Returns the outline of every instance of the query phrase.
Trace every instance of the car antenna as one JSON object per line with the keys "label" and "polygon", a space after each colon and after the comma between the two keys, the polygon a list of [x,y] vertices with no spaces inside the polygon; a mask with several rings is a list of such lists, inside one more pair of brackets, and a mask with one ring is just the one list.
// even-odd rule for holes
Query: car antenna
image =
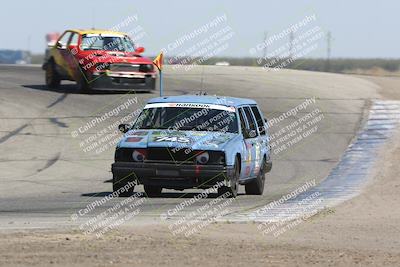
{"label": "car antenna", "polygon": [[92,12],[92,30],[95,30],[95,12],[93,7]]}

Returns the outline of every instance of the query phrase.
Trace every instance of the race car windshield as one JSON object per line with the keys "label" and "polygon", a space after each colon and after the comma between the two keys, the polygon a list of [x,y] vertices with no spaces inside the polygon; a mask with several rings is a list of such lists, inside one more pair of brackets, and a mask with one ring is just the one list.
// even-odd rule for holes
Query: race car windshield
{"label": "race car windshield", "polygon": [[163,129],[195,131],[218,131],[223,132],[238,133],[238,128],[236,118],[236,113],[231,111],[215,109],[190,108],[176,107],[158,107],[156,108],[150,108],[144,109],[142,113],[139,116],[133,128],[136,129]]}
{"label": "race car windshield", "polygon": [[126,36],[117,36],[87,35],[83,35],[82,39],[81,50],[103,50],[107,51],[130,52],[134,52],[135,50],[134,44],[130,38]]}

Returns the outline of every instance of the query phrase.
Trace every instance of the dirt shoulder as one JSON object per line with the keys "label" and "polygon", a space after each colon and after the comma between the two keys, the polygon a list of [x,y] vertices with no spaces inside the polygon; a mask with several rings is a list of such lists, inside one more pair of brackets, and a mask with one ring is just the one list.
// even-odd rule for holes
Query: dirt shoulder
{"label": "dirt shoulder", "polygon": [[[84,235],[78,231],[27,231],[15,233],[0,233],[0,266],[114,266],[188,266],[294,266],[356,266],[398,266],[400,261],[400,179],[400,131],[388,143],[382,152],[370,184],[365,189],[362,194],[339,206],[315,216],[277,237],[270,235],[263,236],[257,228],[257,224],[213,224],[188,238],[172,235],[167,226],[158,224],[132,227],[124,227],[106,234],[99,239],[92,235]],[[392,87],[384,94],[384,98],[399,99],[400,93],[396,91],[395,84],[400,85],[399,80],[379,82],[382,87],[384,82]]]}
{"label": "dirt shoulder", "polygon": [[[108,233],[100,239],[75,232],[56,233],[50,232],[19,233],[2,237],[4,241],[0,246],[1,262],[3,266],[133,266],[298,266],[308,266],[312,265],[325,266],[350,266],[354,265],[361,266],[375,265],[394,266],[400,261],[399,253],[373,249],[345,248],[339,244],[331,247],[328,233],[322,233],[320,237],[314,240],[313,235],[309,236],[309,242],[288,242],[282,239],[270,240],[259,235],[258,230],[252,225],[213,225],[202,233],[189,238],[175,237],[170,234],[166,228],[158,226],[137,227]],[[293,235],[304,241],[304,233]]]}
{"label": "dirt shoulder", "polygon": [[400,84],[400,77],[398,76],[388,76],[390,77],[382,76],[376,76],[356,75],[351,75],[372,82],[379,86],[378,92],[384,99],[393,100],[400,100],[400,92],[399,88]]}

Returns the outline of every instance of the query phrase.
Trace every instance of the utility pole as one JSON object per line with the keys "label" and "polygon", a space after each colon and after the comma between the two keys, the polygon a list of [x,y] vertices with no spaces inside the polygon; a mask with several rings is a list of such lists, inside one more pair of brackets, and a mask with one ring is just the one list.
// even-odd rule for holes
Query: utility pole
{"label": "utility pole", "polygon": [[332,37],[331,36],[331,32],[329,31],[328,30],[326,39],[327,43],[327,57],[325,71],[328,72],[330,71],[330,65],[331,49],[331,41]]}
{"label": "utility pole", "polygon": [[32,59],[31,54],[32,54],[30,50],[31,50],[30,43],[31,45],[31,35],[28,35],[27,42],[27,61],[26,59],[27,63],[29,63],[30,64]]}
{"label": "utility pole", "polygon": [[294,35],[293,31],[290,31],[289,38],[289,58],[291,59],[293,56],[293,49],[294,39]]}
{"label": "utility pole", "polygon": [[264,33],[264,44],[263,55],[263,59],[266,59],[267,53],[267,41],[268,33],[266,30]]}
{"label": "utility pole", "polygon": [[28,35],[27,42],[27,51],[30,52],[30,47],[31,39],[31,35]]}

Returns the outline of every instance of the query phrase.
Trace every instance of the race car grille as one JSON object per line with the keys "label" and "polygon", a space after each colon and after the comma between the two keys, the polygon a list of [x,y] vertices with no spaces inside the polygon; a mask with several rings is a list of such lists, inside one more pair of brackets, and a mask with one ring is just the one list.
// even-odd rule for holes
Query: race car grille
{"label": "race car grille", "polygon": [[139,64],[120,64],[114,63],[110,65],[110,69],[111,71],[128,72],[139,72],[140,66]]}
{"label": "race car grille", "polygon": [[144,73],[151,72],[155,69],[154,68],[152,64],[130,64],[122,63],[124,64],[118,63],[113,63],[112,65],[111,63],[109,68],[111,71],[124,72],[140,72]]}
{"label": "race car grille", "polygon": [[[185,148],[147,148],[146,151],[146,158],[145,162],[152,162],[184,164],[196,164],[196,156],[204,152],[205,151],[199,150],[193,150]],[[120,148],[116,150],[115,157],[115,162],[134,162],[132,154],[135,149],[131,148]],[[209,154],[209,160],[207,164],[222,164],[225,162],[224,153],[219,151],[207,151]]]}
{"label": "race car grille", "polygon": [[188,150],[184,148],[150,148],[146,151],[148,151],[147,160],[152,161],[165,161],[184,162],[188,162],[193,163],[196,155],[202,152],[203,151],[198,151]]}
{"label": "race car grille", "polygon": [[122,84],[145,84],[146,82],[145,78],[127,78],[113,77],[111,78],[113,83]]}

